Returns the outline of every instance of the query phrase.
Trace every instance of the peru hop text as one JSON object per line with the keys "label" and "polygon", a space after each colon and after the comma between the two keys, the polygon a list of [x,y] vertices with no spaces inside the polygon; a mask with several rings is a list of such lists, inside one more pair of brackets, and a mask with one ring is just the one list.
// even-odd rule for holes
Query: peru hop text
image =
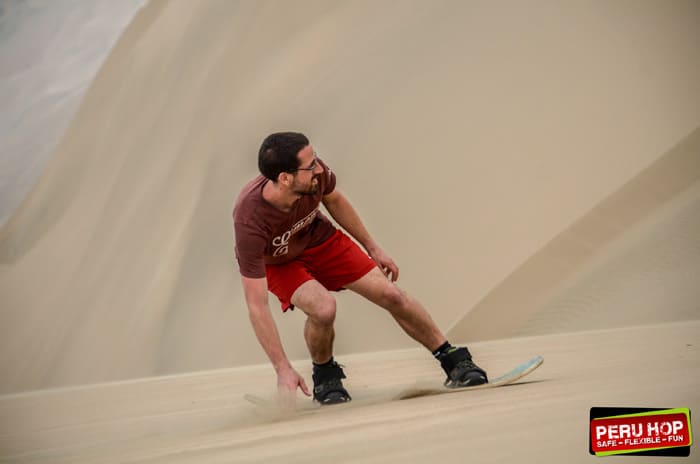
{"label": "peru hop text", "polygon": [[612,446],[627,445],[633,445],[637,444],[644,445],[678,443],[686,442],[687,437],[685,423],[680,420],[657,422],[640,422],[628,424],[595,425],[595,434],[598,447],[603,448]]}
{"label": "peru hop text", "polygon": [[633,414],[598,418],[592,420],[590,425],[592,451],[597,454],[613,454],[639,451],[686,447],[692,445],[692,433],[690,427],[690,414],[688,408],[680,408],[671,410],[655,410]]}

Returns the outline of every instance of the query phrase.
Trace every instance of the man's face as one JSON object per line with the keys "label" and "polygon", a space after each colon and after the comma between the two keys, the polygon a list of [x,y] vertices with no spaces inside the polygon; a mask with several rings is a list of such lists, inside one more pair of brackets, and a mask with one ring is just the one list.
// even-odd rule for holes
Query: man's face
{"label": "man's face", "polygon": [[323,169],[320,164],[311,145],[308,145],[300,150],[297,156],[299,160],[299,168],[293,172],[293,180],[291,188],[293,193],[301,195],[313,195],[317,193],[319,188],[319,178],[323,171]]}

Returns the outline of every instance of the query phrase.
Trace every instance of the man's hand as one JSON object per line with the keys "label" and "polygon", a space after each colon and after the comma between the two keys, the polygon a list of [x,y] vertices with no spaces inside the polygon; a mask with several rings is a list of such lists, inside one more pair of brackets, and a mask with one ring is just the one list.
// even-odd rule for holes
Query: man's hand
{"label": "man's hand", "polygon": [[267,299],[268,290],[266,278],[249,278],[242,276],[241,278],[250,318],[255,334],[276,370],[278,378],[278,389],[280,393],[284,393],[292,398],[296,393],[296,388],[299,387],[305,395],[310,396],[309,391],[303,379],[291,366],[284,352],[276,325],[270,311]]}
{"label": "man's hand", "polygon": [[348,200],[343,194],[336,189],[323,197],[323,203],[327,210],[340,226],[344,229],[363,246],[385,275],[393,282],[397,280],[399,271],[398,267],[390,256],[381,249],[371,237],[359,217],[357,213]]}
{"label": "man's hand", "polygon": [[399,269],[398,267],[390,256],[380,248],[378,247],[372,250],[368,250],[371,258],[376,262],[379,267],[389,280],[393,282],[397,281],[399,274]]}
{"label": "man's hand", "polygon": [[280,393],[289,393],[293,394],[296,390],[298,386],[306,396],[311,396],[310,392],[302,376],[295,370],[291,367],[279,370],[278,375],[277,386]]}

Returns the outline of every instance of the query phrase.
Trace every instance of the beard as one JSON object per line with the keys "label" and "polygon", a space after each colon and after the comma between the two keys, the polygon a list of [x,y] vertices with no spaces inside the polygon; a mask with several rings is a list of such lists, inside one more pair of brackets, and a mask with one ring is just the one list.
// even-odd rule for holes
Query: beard
{"label": "beard", "polygon": [[297,183],[296,180],[292,187],[292,192],[299,195],[306,196],[311,196],[317,194],[319,190],[320,186],[318,176],[314,176],[307,184]]}

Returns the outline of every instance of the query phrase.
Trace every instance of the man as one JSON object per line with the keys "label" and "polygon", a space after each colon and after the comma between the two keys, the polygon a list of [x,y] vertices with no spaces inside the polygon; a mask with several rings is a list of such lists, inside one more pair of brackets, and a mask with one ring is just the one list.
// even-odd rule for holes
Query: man
{"label": "man", "polygon": [[[263,141],[259,151],[258,164],[261,174],[242,188],[233,212],[237,258],[250,319],[256,335],[277,373],[277,383],[280,390],[294,392],[297,387],[310,396],[304,380],[292,367],[285,353],[268,304],[268,289],[278,297],[284,312],[297,306],[307,315],[304,335],[313,365],[313,399],[323,405],[350,401],[351,397],[343,385],[344,373],[333,357],[334,323],[337,305],[331,292],[348,288],[387,310],[406,333],[433,353],[447,374],[445,385],[452,388],[477,385],[487,382],[486,372],[474,364],[467,348],[451,346],[422,305],[395,285],[400,271],[390,256],[373,240],[347,198],[336,187],[336,176],[316,154],[308,139],[301,133],[285,132],[272,134]],[[321,203],[340,226],[364,247],[365,252],[318,210]]]}

